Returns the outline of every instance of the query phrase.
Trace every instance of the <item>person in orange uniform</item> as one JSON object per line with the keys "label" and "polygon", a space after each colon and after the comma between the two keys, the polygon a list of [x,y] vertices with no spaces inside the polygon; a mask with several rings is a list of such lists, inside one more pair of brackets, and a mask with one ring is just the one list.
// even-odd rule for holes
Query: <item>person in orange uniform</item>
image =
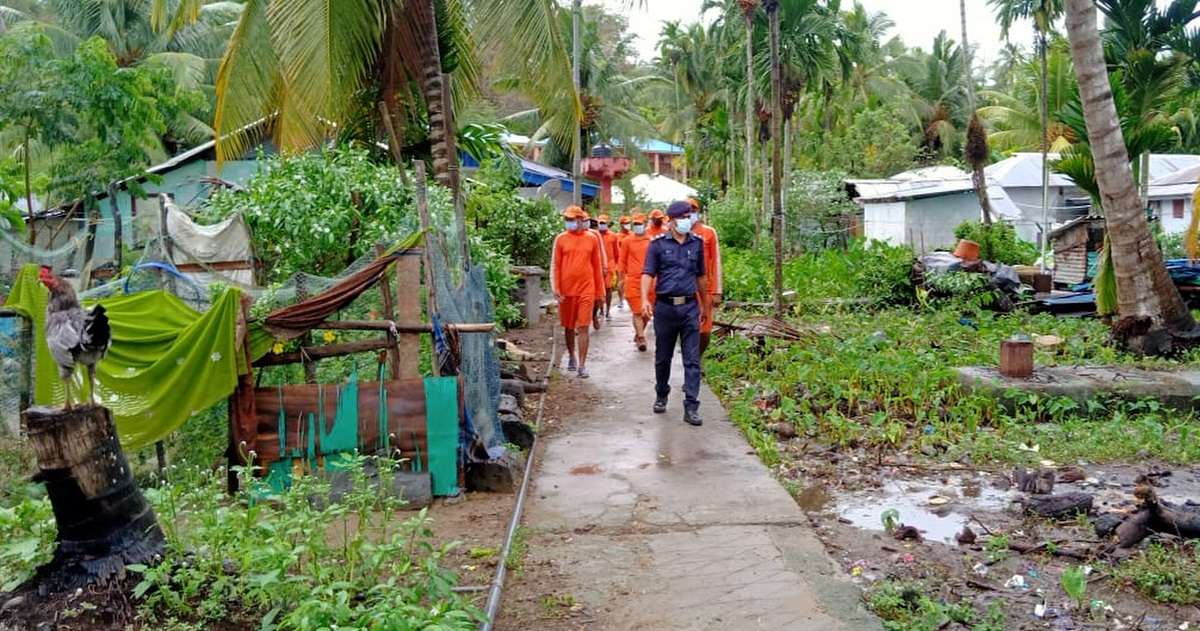
{"label": "person in orange uniform", "polygon": [[713,328],[713,311],[715,306],[719,305],[723,297],[723,291],[721,277],[722,273],[720,255],[719,240],[715,229],[702,222],[700,212],[701,208],[699,201],[694,198],[688,198],[688,203],[693,207],[693,233],[700,237],[704,242],[704,257],[706,268],[707,285],[709,297],[707,303],[701,301],[702,306],[707,304],[707,310],[701,323],[700,330],[699,352],[702,359],[710,341]]}
{"label": "person in orange uniform", "polygon": [[625,303],[624,295],[625,275],[624,271],[620,266],[620,252],[623,247],[625,240],[631,236],[630,227],[630,217],[627,215],[622,215],[619,220],[620,231],[616,234],[618,239],[617,248],[616,283],[615,293],[618,301],[618,308],[621,309]]}
{"label": "person in orange uniform", "polygon": [[651,210],[649,217],[649,223],[647,229],[647,233],[651,239],[668,231],[665,226],[666,214],[661,210],[656,208]]}
{"label": "person in orange uniform", "polygon": [[619,255],[618,237],[617,233],[610,229],[610,215],[602,214],[597,217],[598,223],[597,227],[604,247],[605,258],[609,263],[605,272],[604,316],[611,322],[611,302],[616,284]]}
{"label": "person in orange uniform", "polygon": [[[569,357],[568,370],[577,370],[579,378],[588,378],[586,363],[589,347],[589,326],[592,320],[597,287],[603,287],[602,262],[602,248],[600,242],[587,228],[586,213],[577,206],[570,206],[563,213],[566,229],[556,237],[553,244],[550,273],[552,290],[559,305],[560,321],[563,327]],[[578,340],[578,364],[575,360]]]}
{"label": "person in orange uniform", "polygon": [[[633,215],[631,221],[632,233],[622,244],[619,266],[625,275],[624,284],[625,296],[632,312],[632,320],[634,327],[634,341],[639,351],[646,351],[647,345],[645,331],[649,318],[645,317],[642,307],[641,295],[642,272],[647,250],[650,244],[645,215],[639,212]],[[656,299],[652,285],[648,293],[648,298],[651,303]]]}
{"label": "person in orange uniform", "polygon": [[[584,211],[584,222],[588,227],[586,231],[595,238],[601,249],[601,260],[602,278],[608,278],[609,263],[604,246],[602,238],[598,229],[598,222],[596,218],[590,217],[586,211]],[[595,288],[596,293],[593,304],[593,313],[592,324],[597,331],[601,328],[601,316],[603,312],[603,306],[605,295],[603,284]]]}

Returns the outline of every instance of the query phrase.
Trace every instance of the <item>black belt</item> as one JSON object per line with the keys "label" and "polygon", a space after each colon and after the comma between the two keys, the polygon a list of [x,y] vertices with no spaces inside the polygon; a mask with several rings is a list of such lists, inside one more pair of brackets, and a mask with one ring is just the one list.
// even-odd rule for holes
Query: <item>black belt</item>
{"label": "black belt", "polygon": [[676,305],[676,306],[686,304],[697,299],[695,295],[681,296],[670,296],[656,295],[656,302],[667,304]]}

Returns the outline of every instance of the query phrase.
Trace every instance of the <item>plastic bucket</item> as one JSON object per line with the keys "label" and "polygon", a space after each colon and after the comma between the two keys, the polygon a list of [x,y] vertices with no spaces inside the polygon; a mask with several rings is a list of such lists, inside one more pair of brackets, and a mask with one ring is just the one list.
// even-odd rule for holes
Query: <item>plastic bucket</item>
{"label": "plastic bucket", "polygon": [[954,252],[955,256],[965,261],[974,261],[979,259],[980,251],[979,243],[969,240],[964,239],[959,241]]}

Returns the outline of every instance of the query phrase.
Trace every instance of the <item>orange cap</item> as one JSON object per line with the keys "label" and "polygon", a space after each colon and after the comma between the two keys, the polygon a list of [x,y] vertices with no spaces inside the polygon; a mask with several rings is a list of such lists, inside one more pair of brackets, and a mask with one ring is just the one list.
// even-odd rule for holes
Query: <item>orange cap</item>
{"label": "orange cap", "polygon": [[695,198],[690,197],[686,200],[698,213],[700,209],[700,202]]}
{"label": "orange cap", "polygon": [[562,216],[567,219],[587,219],[587,214],[578,206],[572,205],[563,210]]}
{"label": "orange cap", "polygon": [[608,214],[600,214],[597,218],[598,223],[599,222],[608,223],[610,222],[610,218]]}
{"label": "orange cap", "polygon": [[640,212],[632,214],[631,223],[640,223],[644,224],[647,220],[646,215]]}
{"label": "orange cap", "polygon": [[630,217],[626,215],[622,215],[619,219],[619,223],[622,225],[626,225],[630,223]]}
{"label": "orange cap", "polygon": [[666,216],[661,209],[654,208],[650,213],[649,216],[650,219],[661,219],[666,218]]}

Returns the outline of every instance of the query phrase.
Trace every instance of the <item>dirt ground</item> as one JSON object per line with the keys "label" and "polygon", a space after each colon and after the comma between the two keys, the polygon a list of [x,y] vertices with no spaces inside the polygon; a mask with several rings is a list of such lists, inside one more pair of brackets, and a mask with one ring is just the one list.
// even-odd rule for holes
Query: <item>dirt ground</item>
{"label": "dirt ground", "polygon": [[[1077,518],[1054,520],[1025,515],[1020,501],[1029,496],[1012,486],[1013,471],[981,470],[954,463],[926,467],[907,463],[901,455],[878,464],[874,455],[834,452],[794,439],[779,444],[790,456],[776,473],[793,487],[794,494],[828,551],[865,590],[882,580],[918,581],[949,602],[968,602],[981,612],[997,601],[1005,614],[1005,629],[1036,629],[1117,628],[1159,630],[1194,628],[1200,619],[1200,607],[1159,605],[1143,597],[1112,575],[1105,546],[1093,529],[1092,520]],[[1148,472],[1159,496],[1180,506],[1200,495],[1200,470],[1147,463],[1139,466],[1044,462],[1044,467],[1056,470],[1059,479],[1081,477],[1077,482],[1056,484],[1054,493],[1083,492],[1095,495],[1094,515],[1124,515],[1136,508],[1133,493],[1138,477]],[[1065,568],[1081,566],[1089,571],[1087,595],[1092,611],[1082,614],[1062,589],[1059,578]],[[921,533],[919,540],[900,540],[884,531],[883,513],[894,508],[896,525],[911,526]],[[956,541],[966,527],[975,535],[975,541],[964,545]],[[1030,546],[1037,548],[1023,553],[1010,548]]]}

